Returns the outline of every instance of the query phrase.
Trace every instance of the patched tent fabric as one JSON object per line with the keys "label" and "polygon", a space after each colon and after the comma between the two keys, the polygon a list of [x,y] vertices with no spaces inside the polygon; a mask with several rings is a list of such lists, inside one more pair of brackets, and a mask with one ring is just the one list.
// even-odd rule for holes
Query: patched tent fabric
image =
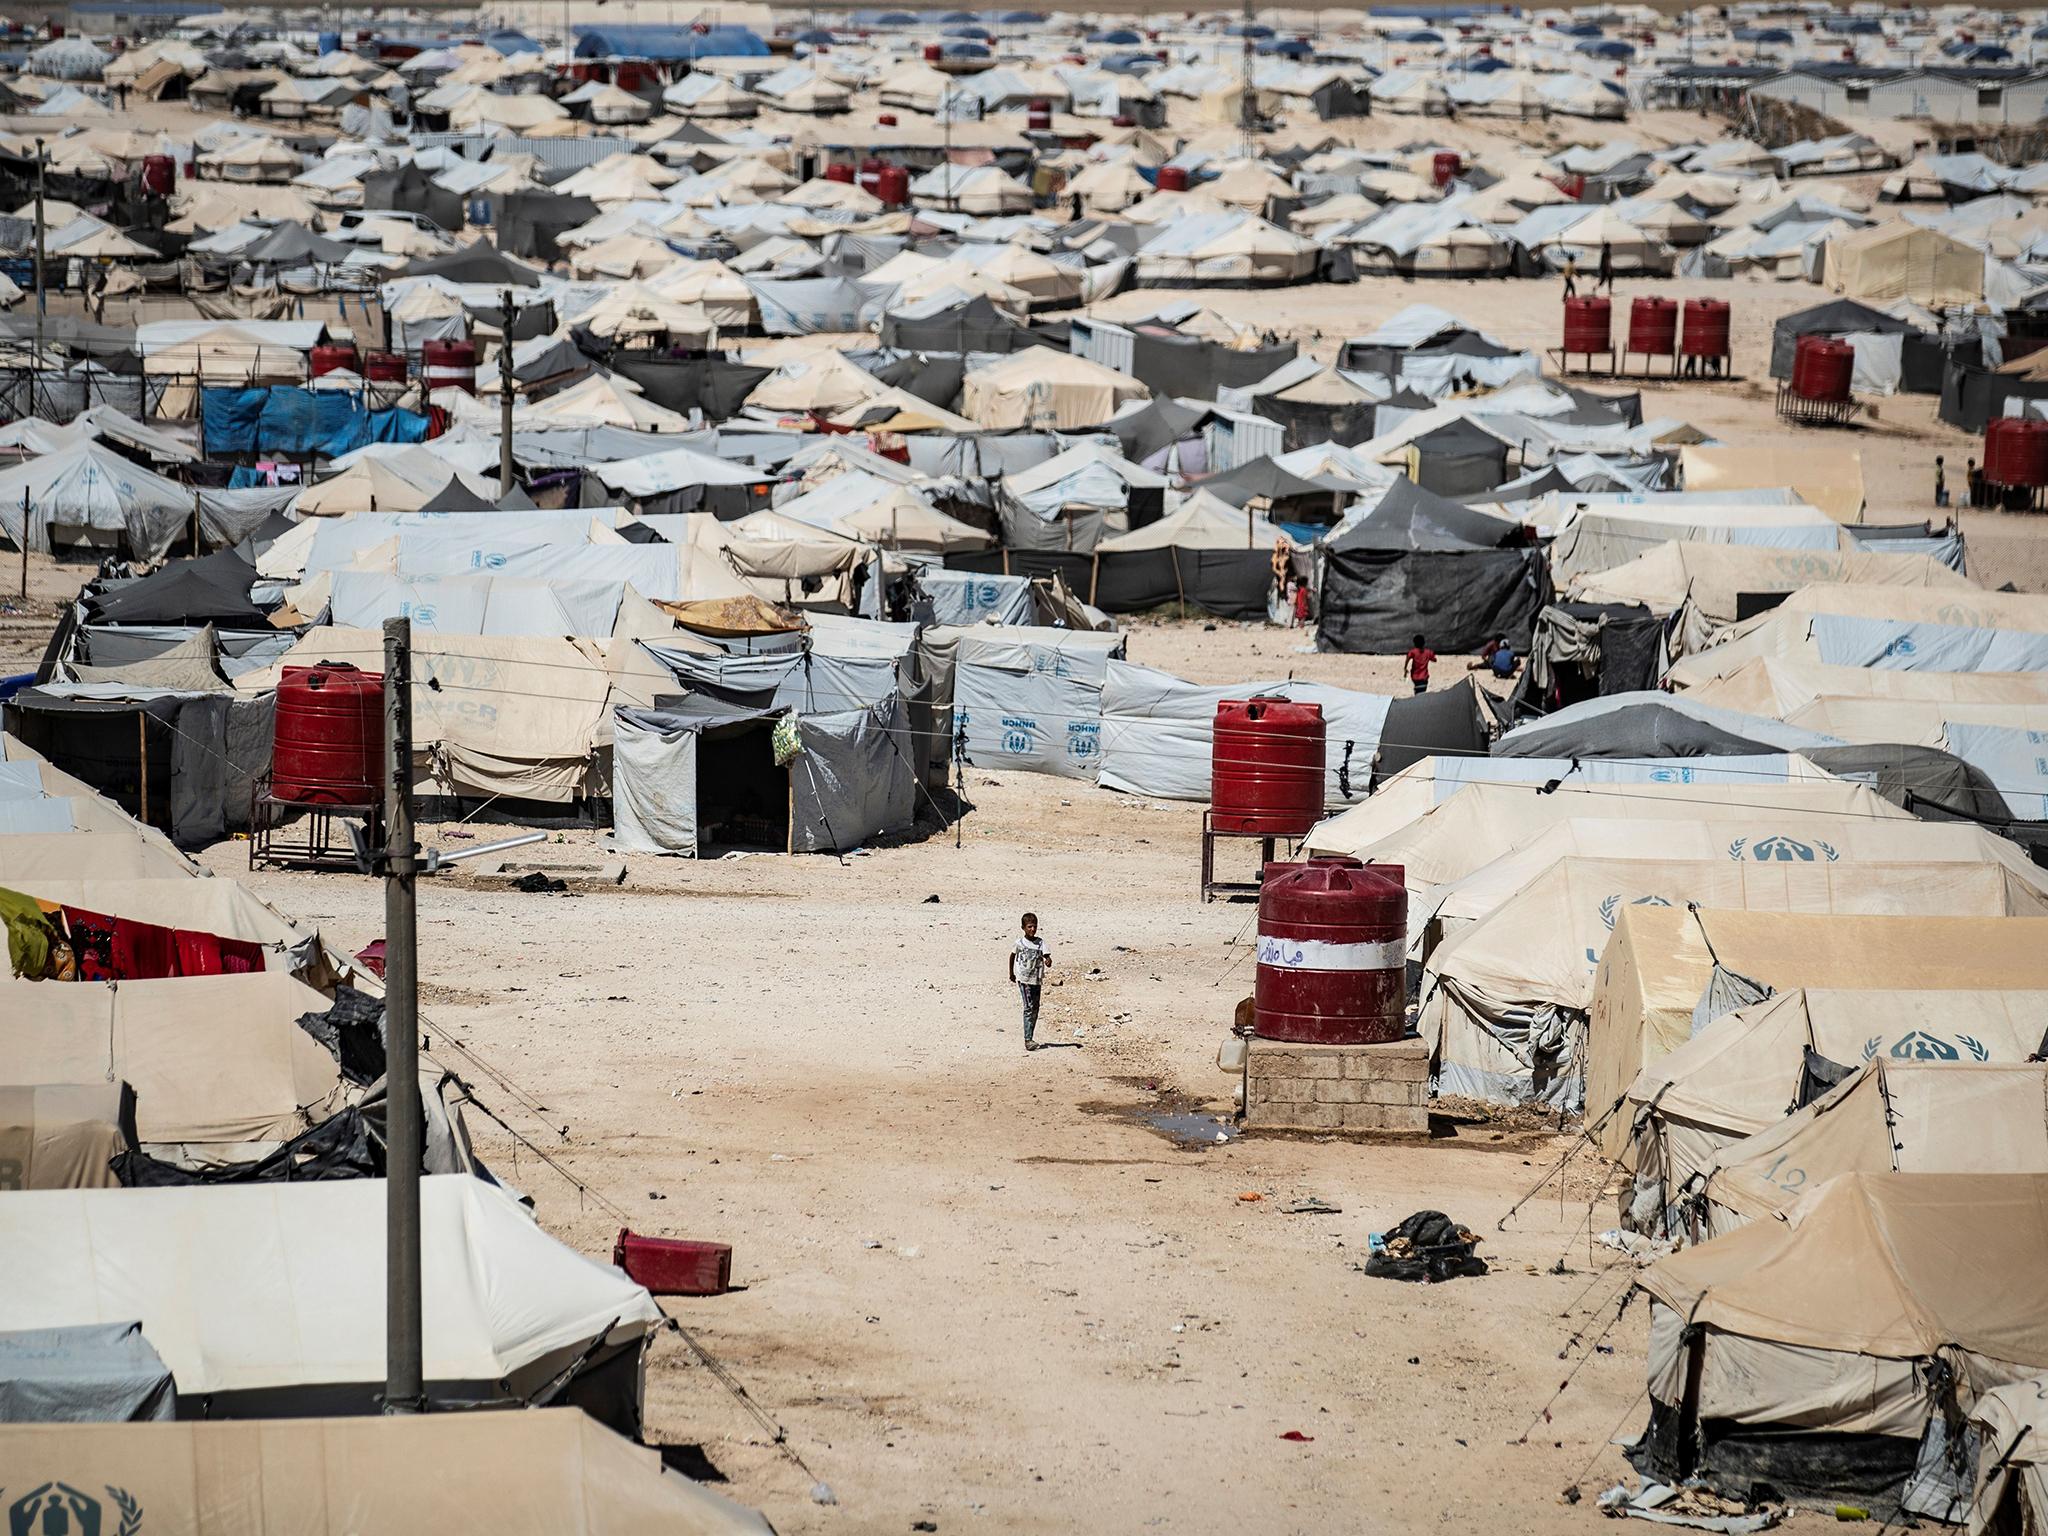
{"label": "patched tent fabric", "polygon": [[[1846,1080],[1766,1129],[1720,1150],[1687,1197],[1686,1222],[1698,1240],[1789,1211],[1805,1191],[1843,1173],[2048,1173],[2048,1063],[2018,1061],[1950,1066],[1926,1059],[1881,1055],[1868,1060]],[[2048,1022],[2048,996],[2036,996],[2028,1012]]]}
{"label": "patched tent fabric", "polygon": [[316,1536],[412,1532],[443,1518],[505,1532],[544,1531],[553,1536],[771,1536],[769,1523],[754,1512],[665,1468],[656,1450],[636,1444],[570,1407],[517,1412],[117,1425],[0,1424],[0,1465],[36,1467],[40,1477],[83,1489],[118,1488],[154,1528],[208,1536],[272,1536],[281,1529]]}
{"label": "patched tent fabric", "polygon": [[[2048,924],[2023,916],[1992,923],[1956,916],[1832,915],[1644,906],[1622,909],[1596,976],[1589,1028],[1589,1109],[1610,1155],[1627,1155],[1635,1166],[1698,1168],[1711,1135],[1748,1135],[1774,1120],[1795,1098],[1806,1047],[1845,1064],[1904,1043],[1910,1052],[1959,1060],[1972,1054],[1943,1023],[1957,1012],[1956,994],[1973,994],[1988,1003],[2000,989],[2048,988],[2048,956],[2040,949]],[[1722,1019],[1702,1019],[1699,1009],[1719,957],[1720,967],[1777,991],[1767,1002]],[[2047,1029],[2000,1036],[1989,1024],[1960,1030],[1979,1042],[2005,1037],[2015,1060],[2031,1052]],[[1883,1007],[1891,1022],[1863,1028]]]}
{"label": "patched tent fabric", "polygon": [[[20,1262],[20,1276],[0,1297],[0,1330],[70,1327],[112,1318],[141,1320],[144,1336],[172,1370],[182,1404],[196,1416],[322,1411],[373,1414],[385,1379],[384,1276],[385,1191],[381,1180],[345,1180],[215,1188],[23,1192],[0,1201],[0,1244]],[[523,1402],[574,1370],[555,1396],[630,1434],[639,1429],[641,1347],[663,1316],[645,1290],[611,1267],[593,1262],[543,1233],[513,1195],[468,1175],[440,1175],[421,1180],[425,1377],[431,1402]]]}
{"label": "patched tent fabric", "polygon": [[[1696,1475],[1711,1489],[1745,1494],[1761,1478],[1785,1496],[1898,1501],[1947,1394],[1929,1390],[1927,1372],[1946,1371],[1957,1403],[2048,1365],[2048,1326],[2033,1286],[2015,1281],[2048,1263],[2048,1177],[2030,1174],[1850,1174],[1823,1183],[1781,1221],[1759,1221],[1659,1261],[1637,1282],[1651,1298],[1649,1384],[1650,1424],[1634,1455],[1646,1473],[1670,1482]],[[1864,1437],[1854,1455],[1830,1454],[1846,1436]]]}
{"label": "patched tent fabric", "polygon": [[[10,1082],[0,1086],[0,1168],[7,1169],[6,1189],[110,1188],[119,1184],[113,1164],[133,1141],[133,1100],[131,1090],[122,1082],[89,1080],[75,1082],[25,1083],[10,1061],[7,1071]],[[0,1338],[0,1421],[7,1417],[6,1343]],[[11,984],[0,982],[0,996],[5,996]],[[20,1006],[34,1006],[23,998]]]}
{"label": "patched tent fabric", "polygon": [[1536,1100],[1574,1109],[1585,1101],[1585,1038],[1603,951],[1624,906],[1694,905],[1775,911],[1999,917],[2048,914],[2048,903],[2035,887],[2000,864],[1674,862],[1567,857],[1556,862],[1505,902],[1433,951],[1423,973],[1418,1029],[1429,1048],[1441,1091],[1510,1102]]}

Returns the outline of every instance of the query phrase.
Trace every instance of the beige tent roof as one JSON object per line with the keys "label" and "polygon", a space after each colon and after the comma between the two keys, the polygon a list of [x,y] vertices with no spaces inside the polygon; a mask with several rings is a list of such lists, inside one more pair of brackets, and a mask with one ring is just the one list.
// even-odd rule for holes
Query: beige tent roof
{"label": "beige tent roof", "polygon": [[1373,827],[1373,820],[1361,815],[1372,800],[1320,823],[1309,835],[1306,846],[1314,853],[1353,855],[1368,863],[1400,864],[1412,890],[1461,880],[1515,848],[1526,846],[1553,825],[1580,818],[1690,820],[1769,813],[1784,813],[1810,825],[1830,816],[1868,821],[1913,821],[1911,815],[1863,784],[1829,780],[1790,784],[1621,784],[1565,783],[1546,795],[1540,782],[1510,784],[1474,783],[1403,826],[1371,842],[1360,842],[1352,829]]}
{"label": "beige tent roof", "polygon": [[17,834],[0,837],[0,884],[37,879],[70,879],[87,872],[95,879],[140,879],[191,878],[193,865],[179,853],[145,836],[139,824],[117,829],[38,834]]}
{"label": "beige tent roof", "polygon": [[[1729,1122],[1747,1134],[1781,1113],[1790,1095],[1813,1004],[1772,999],[1765,1007],[1797,1006],[1797,1016],[1788,1015],[1791,1067],[1759,1045],[1729,1059],[1745,1073],[1751,1058],[1779,1092],[1779,1103],[1761,1105],[1733,1088],[1673,1087],[1718,1053],[1714,1029],[1692,1038],[1692,1016],[1710,980],[1716,955],[1724,968],[1788,995],[1803,987],[1808,998],[1840,990],[1839,1016],[1846,1026],[1827,1043],[1853,1061],[1874,1031],[1859,1033],[1858,996],[1890,988],[1903,994],[2048,987],[2048,922],[2023,916],[1990,923],[1969,916],[1829,915],[1632,906],[1618,912],[1614,935],[1601,959],[1591,1008],[1588,1107],[1595,1118],[1627,1092],[1645,1102],[1661,1093],[1665,1111],[1693,1118],[1709,1118],[1736,1106],[1761,1119]],[[1625,1140],[1627,1114],[1607,1142],[1611,1153]]]}
{"label": "beige tent roof", "polygon": [[989,366],[966,374],[962,395],[962,414],[983,426],[1007,428],[1043,424],[1067,431],[1108,421],[1124,402],[1149,399],[1151,391],[1136,379],[1077,356],[1036,345]]}
{"label": "beige tent roof", "polygon": [[260,973],[119,982],[120,984],[0,981],[0,1075],[12,1085],[126,1080],[135,1090],[137,1132],[143,1144],[186,1148],[182,1154],[210,1164],[250,1161],[343,1108],[352,1095],[330,1053],[294,1022],[302,1015],[327,1011],[329,1000],[286,973]]}
{"label": "beige tent roof", "polygon": [[625,339],[667,336],[677,345],[709,346],[717,334],[702,307],[665,298],[641,283],[621,283],[595,305],[578,316],[576,322],[600,338]]}
{"label": "beige tent roof", "polygon": [[939,552],[987,549],[994,541],[994,535],[937,510],[908,487],[896,486],[854,512],[835,520],[836,531],[893,549]]}
{"label": "beige tent roof", "polygon": [[270,951],[265,970],[289,971],[292,965],[282,952],[309,938],[244,887],[228,879],[177,877],[129,879],[74,875],[70,877],[23,876],[9,887],[41,900],[100,914],[258,944]]}
{"label": "beige tent roof", "polygon": [[1232,507],[1212,492],[1197,490],[1185,498],[1174,511],[1141,528],[1099,540],[1096,552],[1103,554],[1172,548],[1199,549],[1270,549],[1281,534],[1280,528],[1261,514]]}
{"label": "beige tent roof", "polygon": [[1980,1392],[1969,1416],[1981,1435],[1978,1477],[1969,1514],[1966,1536],[1987,1536],[1990,1531],[2009,1529],[1995,1524],[2016,1503],[2023,1519],[2031,1519],[2037,1529],[2048,1520],[2048,1376],[2034,1376]]}
{"label": "beige tent roof", "polygon": [[1784,1222],[1758,1222],[1658,1262],[1638,1283],[1694,1325],[1748,1338],[1889,1359],[1922,1359],[1950,1348],[2028,1368],[2048,1367],[2048,1310],[2040,1307],[2037,1278],[2048,1261],[2048,1176],[2011,1174],[1858,1174],[1832,1179],[1803,1200]]}
{"label": "beige tent roof", "polygon": [[779,412],[830,414],[870,402],[885,389],[883,383],[838,352],[821,352],[785,362],[753,389],[746,398],[746,405]]}
{"label": "beige tent roof", "polygon": [[621,1438],[575,1407],[516,1412],[197,1422],[0,1425],[0,1465],[36,1468],[36,1477],[84,1489],[119,1488],[155,1529],[193,1536],[271,1536],[285,1529],[306,1536],[422,1536],[429,1530],[455,1528],[547,1532],[551,1536],[769,1536],[770,1525],[755,1513],[662,1467],[659,1453]]}
{"label": "beige tent roof", "polygon": [[[1879,1055],[1826,1095],[1756,1134],[1721,1150],[1705,1173],[1701,1191],[1710,1204],[1708,1223],[1714,1233],[1789,1210],[1805,1191],[1843,1173],[2048,1173],[2048,1063],[2017,1061],[1960,1065]],[[2035,994],[2027,1011],[2035,1021],[2048,1020],[2048,994]],[[1888,996],[1879,994],[1874,1012],[1883,1017]]]}
{"label": "beige tent roof", "polygon": [[1674,541],[1653,548],[1623,566],[1583,576],[1572,583],[1572,597],[1587,602],[1642,603],[1661,615],[1675,612],[1689,601],[1705,620],[1730,625],[1738,620],[1738,593],[1792,592],[1814,583],[1974,589],[1972,581],[1930,556],[1877,553],[1861,550],[1834,552]]}
{"label": "beige tent roof", "polygon": [[[1436,1062],[1456,1081],[1471,1075],[1498,1094],[1507,1084],[1524,1082],[1535,1060],[1527,1037],[1532,1016],[1567,1021],[1591,1008],[1606,944],[1625,907],[1648,905],[1731,907],[1754,911],[1999,917],[2048,914],[2048,902],[2034,886],[2003,865],[1980,863],[1771,863],[1565,857],[1555,862],[1496,908],[1435,948],[1425,965],[1418,1027]],[[1615,1054],[1605,1047],[1595,1059],[1616,1072],[1617,1081],[1587,1081],[1588,1107],[1596,1117],[1618,1095],[1635,1068],[1619,1071]],[[1538,1051],[1559,1084],[1578,1076],[1577,1030],[1556,1041],[1556,1053]]]}
{"label": "beige tent roof", "polygon": [[420,484],[377,456],[361,458],[338,474],[317,482],[299,495],[293,506],[300,517],[335,516],[361,511],[392,512],[418,511],[446,485],[432,486]]}
{"label": "beige tent roof", "polygon": [[1950,235],[1901,219],[1832,238],[1825,246],[1824,280],[1830,288],[1852,299],[1878,306],[1908,299],[1937,309],[1981,302],[1984,297],[1984,253]]}
{"label": "beige tent roof", "polygon": [[1792,657],[1759,656],[1723,677],[1688,691],[1703,703],[1781,719],[1819,698],[1869,698],[1958,703],[2048,703],[2048,674],[2013,672],[1950,673],[1836,666]]}
{"label": "beige tent roof", "polygon": [[[8,1191],[119,1187],[110,1161],[128,1148],[122,1125],[124,1090],[121,1083],[94,1081],[32,1086],[0,1085],[0,1166],[9,1168]],[[0,1019],[0,1033],[8,1027]]]}
{"label": "beige tent roof", "polygon": [[1858,743],[1898,743],[1942,748],[1948,724],[1991,726],[2034,733],[2048,732],[2048,703],[1953,703],[1862,698],[1821,698],[1787,714],[1786,722]]}
{"label": "beige tent roof", "polygon": [[1680,454],[1687,491],[1791,488],[1805,503],[1821,509],[1839,523],[1860,523],[1865,499],[1864,480],[1859,448],[1818,444],[1803,438],[1796,447],[1773,447],[1750,442],[1737,446],[1686,445]]}

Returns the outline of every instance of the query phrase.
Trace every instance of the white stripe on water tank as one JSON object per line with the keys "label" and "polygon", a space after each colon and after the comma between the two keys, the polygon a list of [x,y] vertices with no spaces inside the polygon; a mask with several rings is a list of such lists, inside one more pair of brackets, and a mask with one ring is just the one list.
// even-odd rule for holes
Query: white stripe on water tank
{"label": "white stripe on water tank", "polygon": [[1282,969],[1320,971],[1354,971],[1391,969],[1404,965],[1406,945],[1402,939],[1355,943],[1336,943],[1280,937],[1261,933],[1258,938],[1257,963]]}

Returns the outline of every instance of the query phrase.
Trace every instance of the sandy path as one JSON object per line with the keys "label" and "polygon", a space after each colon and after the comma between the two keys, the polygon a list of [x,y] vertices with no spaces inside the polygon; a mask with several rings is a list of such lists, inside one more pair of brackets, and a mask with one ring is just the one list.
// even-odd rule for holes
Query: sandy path
{"label": "sandy path", "polygon": [[[658,1344],[648,1376],[652,1438],[703,1446],[711,1461],[786,1531],[903,1530],[920,1518],[997,1530],[1242,1530],[1582,1529],[1591,1514],[1555,1503],[1591,1460],[1601,1487],[1622,1469],[1605,1441],[1642,1385],[1640,1317],[1631,1312],[1527,1444],[1519,1440],[1566,1371],[1557,1353],[1622,1281],[1590,1271],[1578,1206],[1545,1196],[1504,1236],[1491,1226],[1552,1155],[1553,1138],[1476,1128],[1423,1147],[1258,1138],[1184,1151],[1133,1118],[1165,1104],[1228,1105],[1213,1057],[1235,1000],[1249,989],[1245,907],[1202,906],[1193,898],[1198,807],[1158,805],[1047,777],[974,773],[965,835],[856,857],[693,863],[634,858],[626,890],[566,898],[487,892],[447,879],[421,897],[425,1008],[444,1057],[459,1038],[544,1109],[473,1071],[479,1097],[647,1231],[732,1241],[741,1293],[670,1305],[788,1431],[790,1445],[841,1500],[833,1510],[675,1339]],[[1487,1230],[1494,1274],[1434,1289],[1358,1275],[1367,1235],[1424,1206]],[[543,1223],[588,1253],[606,1254],[619,1219],[473,1116],[491,1163],[536,1198]],[[1059,959],[1043,1030],[1082,1047],[1023,1055],[1003,963],[1019,909],[1040,911]],[[378,889],[354,877],[270,873],[253,885],[353,949],[382,929]],[[1219,649],[1218,634],[1196,629],[1138,637],[1141,660]],[[1333,1217],[1283,1213],[1307,1195],[1343,1208]],[[225,844],[207,861],[239,875],[243,845]]]}

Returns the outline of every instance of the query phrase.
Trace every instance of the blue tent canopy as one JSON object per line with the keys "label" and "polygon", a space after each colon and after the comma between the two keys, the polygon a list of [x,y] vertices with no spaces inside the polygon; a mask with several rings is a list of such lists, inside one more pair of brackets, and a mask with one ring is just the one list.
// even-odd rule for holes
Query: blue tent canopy
{"label": "blue tent canopy", "polygon": [[1829,16],[1821,18],[1823,31],[1838,35],[1882,35],[1882,23],[1875,17],[1854,17]]}
{"label": "blue tent canopy", "polygon": [[1581,42],[1575,51],[1587,56],[1619,61],[1629,60],[1635,58],[1635,48],[1630,44],[1619,40],[1603,39]]}
{"label": "blue tent canopy", "polygon": [[1127,28],[1118,28],[1090,33],[1085,40],[1091,44],[1114,46],[1135,46],[1144,41],[1138,32]]}
{"label": "blue tent canopy", "polygon": [[489,33],[483,40],[489,46],[502,55],[510,56],[525,53],[542,53],[542,44],[517,29],[507,29]]}
{"label": "blue tent canopy", "polygon": [[1101,61],[1101,68],[1110,72],[1138,75],[1158,66],[1160,62],[1154,55],[1123,53],[1109,56]]}
{"label": "blue tent canopy", "polygon": [[1783,28],[1740,27],[1733,34],[1737,41],[1778,46],[1789,46],[1794,42],[1793,33]]}
{"label": "blue tent canopy", "polygon": [[834,45],[837,40],[830,31],[814,28],[797,33],[793,39],[793,42],[812,45]]}
{"label": "blue tent canopy", "polygon": [[984,42],[993,41],[993,35],[987,29],[977,25],[956,25],[943,28],[941,35],[945,37],[960,38]]}
{"label": "blue tent canopy", "polygon": [[1274,30],[1270,27],[1260,23],[1234,23],[1226,29],[1228,35],[1238,37],[1269,38],[1275,35]]}
{"label": "blue tent canopy", "polygon": [[1445,40],[1441,34],[1432,30],[1420,28],[1407,31],[1390,33],[1389,40],[1395,43],[1410,45],[1429,45],[1440,44]]}
{"label": "blue tent canopy", "polygon": [[610,24],[577,28],[577,58],[635,58],[665,61],[715,57],[766,57],[770,52],[761,36],[744,27],[691,28],[646,24]]}
{"label": "blue tent canopy", "polygon": [[957,39],[946,43],[942,47],[942,56],[949,58],[987,58],[992,56],[990,50],[980,42],[971,40]]}
{"label": "blue tent canopy", "polygon": [[1002,13],[999,24],[1012,26],[1025,25],[1039,25],[1047,20],[1046,14],[1027,10],[1015,10]]}
{"label": "blue tent canopy", "polygon": [[1300,60],[1312,57],[1314,52],[1312,45],[1300,38],[1267,40],[1256,45],[1255,52],[1261,55],[1280,56]]}
{"label": "blue tent canopy", "polygon": [[1455,63],[1450,67],[1464,72],[1485,74],[1507,69],[1511,67],[1505,60],[1493,55],[1475,55]]}
{"label": "blue tent canopy", "polygon": [[1597,38],[1604,35],[1603,29],[1597,23],[1587,22],[1579,22],[1557,28],[1559,35],[1583,38]]}

